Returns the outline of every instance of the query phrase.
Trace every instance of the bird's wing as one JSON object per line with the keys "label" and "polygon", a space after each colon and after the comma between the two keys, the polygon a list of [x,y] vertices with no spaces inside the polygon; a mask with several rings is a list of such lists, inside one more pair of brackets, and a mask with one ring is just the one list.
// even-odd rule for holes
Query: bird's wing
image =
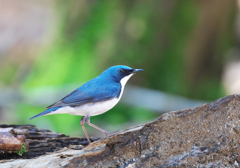
{"label": "bird's wing", "polygon": [[112,98],[119,96],[121,88],[122,87],[117,84],[112,85],[101,85],[94,83],[86,83],[86,84],[75,90],[66,96],[62,99],[55,103],[47,107],[48,108],[58,107],[67,106],[79,106],[88,103],[92,103],[101,101],[105,101]]}

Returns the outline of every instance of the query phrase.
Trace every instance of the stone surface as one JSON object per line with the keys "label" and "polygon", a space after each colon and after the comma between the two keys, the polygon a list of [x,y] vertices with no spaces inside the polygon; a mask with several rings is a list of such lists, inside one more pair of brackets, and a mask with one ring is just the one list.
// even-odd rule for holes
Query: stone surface
{"label": "stone surface", "polygon": [[64,148],[58,151],[35,158],[29,159],[4,160],[0,161],[0,167],[40,167],[62,167],[66,168],[79,167],[163,167],[199,167],[203,168],[226,167],[240,167],[240,157],[240,96],[236,95],[232,95],[220,99],[210,104],[205,104],[192,109],[188,109],[166,113],[158,118],[154,121],[125,131],[119,134],[95,142],[81,150],[75,150],[68,148]]}

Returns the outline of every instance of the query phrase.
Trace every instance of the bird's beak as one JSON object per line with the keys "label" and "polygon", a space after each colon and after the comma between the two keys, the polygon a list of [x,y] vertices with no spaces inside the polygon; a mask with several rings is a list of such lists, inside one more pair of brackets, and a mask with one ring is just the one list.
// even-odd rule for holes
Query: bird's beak
{"label": "bird's beak", "polygon": [[135,73],[143,71],[143,69],[133,69],[135,70],[131,73]]}

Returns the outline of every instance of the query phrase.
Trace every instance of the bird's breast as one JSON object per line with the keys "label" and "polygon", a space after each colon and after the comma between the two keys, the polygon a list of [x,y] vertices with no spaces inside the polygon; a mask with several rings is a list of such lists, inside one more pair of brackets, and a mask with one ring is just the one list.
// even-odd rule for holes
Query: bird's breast
{"label": "bird's breast", "polygon": [[119,99],[120,98],[114,98],[106,101],[95,103],[93,104],[88,107],[85,107],[91,109],[90,111],[92,117],[93,116],[98,115],[103,113],[111,109],[118,103]]}

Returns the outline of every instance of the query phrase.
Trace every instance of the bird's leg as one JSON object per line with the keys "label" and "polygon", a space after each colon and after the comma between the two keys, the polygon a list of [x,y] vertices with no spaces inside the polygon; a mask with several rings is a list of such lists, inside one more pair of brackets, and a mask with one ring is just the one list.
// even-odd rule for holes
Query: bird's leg
{"label": "bird's leg", "polygon": [[85,119],[85,123],[93,127],[106,134],[106,136],[112,135],[110,134],[112,133],[109,133],[102,129],[98,127],[93,124],[90,123],[90,117],[92,116],[88,115],[87,115]]}
{"label": "bird's leg", "polygon": [[90,145],[91,142],[89,138],[85,128],[84,126],[85,118],[87,117],[83,116],[80,121],[80,123],[82,127],[86,137]]}

